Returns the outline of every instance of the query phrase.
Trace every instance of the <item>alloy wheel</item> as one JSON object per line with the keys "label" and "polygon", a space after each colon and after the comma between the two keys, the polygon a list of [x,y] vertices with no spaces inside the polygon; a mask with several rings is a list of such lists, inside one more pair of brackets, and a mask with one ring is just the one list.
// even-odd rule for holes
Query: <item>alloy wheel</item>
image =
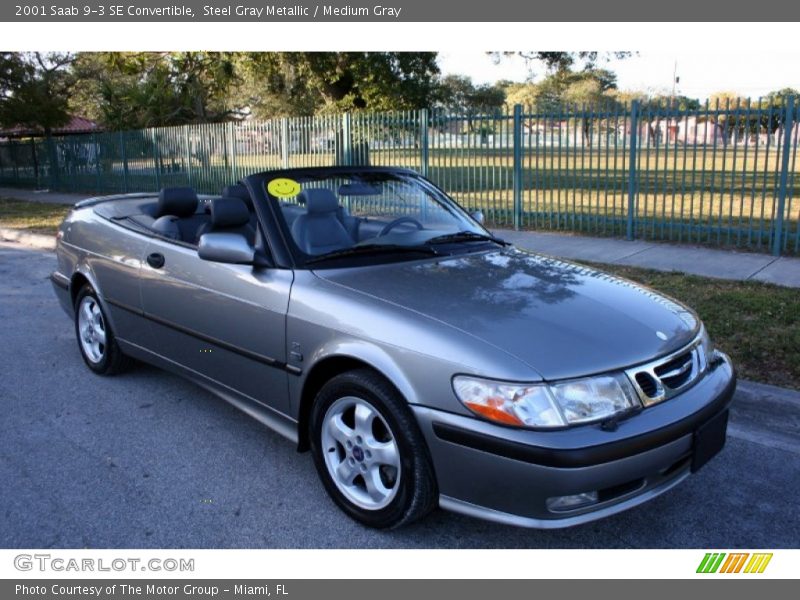
{"label": "alloy wheel", "polygon": [[86,357],[93,363],[99,363],[105,357],[107,338],[105,322],[99,304],[93,296],[85,296],[81,301],[78,311],[78,323],[79,341]]}
{"label": "alloy wheel", "polygon": [[385,419],[373,405],[361,398],[349,396],[334,401],[325,414],[321,433],[322,451],[327,469],[333,481],[341,493],[354,504],[366,510],[379,510],[391,503],[398,491],[401,472],[400,454],[396,439]]}

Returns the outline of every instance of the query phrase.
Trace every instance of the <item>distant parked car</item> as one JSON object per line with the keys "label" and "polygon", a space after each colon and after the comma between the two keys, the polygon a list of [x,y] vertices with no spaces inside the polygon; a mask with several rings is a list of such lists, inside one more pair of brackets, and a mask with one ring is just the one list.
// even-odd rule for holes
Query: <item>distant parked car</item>
{"label": "distant parked car", "polygon": [[639,285],[586,267],[517,249],[495,236],[437,187],[411,171],[391,168],[339,167],[262,172],[216,196],[198,197],[191,188],[92,199],[79,203],[60,227],[57,245],[58,268],[51,276],[59,301],[74,321],[78,347],[87,366],[97,374],[117,373],[132,357],[180,374],[227,400],[311,453],[325,489],[344,512],[368,526],[393,527],[418,519],[437,506],[488,520],[539,528],[571,526],[616,513],[660,495],[701,467],[723,447],[735,376],[728,357],[714,348],[698,316],[685,306]]}

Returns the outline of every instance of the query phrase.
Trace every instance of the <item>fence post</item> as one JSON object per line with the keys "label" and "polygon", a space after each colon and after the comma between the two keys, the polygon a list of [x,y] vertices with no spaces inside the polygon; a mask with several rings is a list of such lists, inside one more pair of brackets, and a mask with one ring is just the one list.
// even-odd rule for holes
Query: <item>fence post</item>
{"label": "fence post", "polygon": [[50,189],[58,190],[60,186],[60,180],[58,152],[52,135],[47,135],[45,141],[47,149],[48,161],[50,168]]}
{"label": "fence post", "polygon": [[428,177],[429,157],[429,113],[428,109],[422,109],[419,111],[420,127],[419,133],[420,137],[420,172],[422,176]]}
{"label": "fence post", "polygon": [[790,161],[792,131],[794,122],[794,96],[789,96],[786,103],[783,133],[781,160],[781,168],[779,184],[777,209],[774,222],[772,255],[777,256],[781,254],[783,235],[784,216],[787,192],[787,186]]}
{"label": "fence post", "polygon": [[15,185],[19,185],[19,171],[18,158],[16,148],[16,141],[11,139],[10,148],[10,154],[13,166]]}
{"label": "fence post", "polygon": [[157,191],[161,189],[161,168],[160,153],[158,145],[158,140],[155,129],[151,129],[151,135],[153,150],[154,164],[156,187]]}
{"label": "fence post", "polygon": [[284,117],[281,121],[281,154],[282,166],[284,169],[289,168],[289,144],[290,140],[289,129],[289,119]]}
{"label": "fence post", "polygon": [[515,231],[519,229],[522,223],[522,177],[523,173],[522,166],[522,115],[523,107],[519,104],[515,104],[513,114],[513,219]]}
{"label": "fence post", "polygon": [[230,182],[235,184],[237,180],[236,173],[236,133],[234,127],[234,122],[228,123],[227,132],[228,136],[227,145],[228,152],[230,156],[229,166],[230,172]]}
{"label": "fence post", "polygon": [[36,148],[35,138],[31,137],[30,139],[32,155],[32,158],[34,169],[35,185],[37,189],[41,187],[39,183],[39,167]]}
{"label": "fence post", "polygon": [[348,166],[353,164],[352,131],[352,115],[349,111],[343,114],[343,156],[344,164]]}
{"label": "fence post", "polygon": [[186,166],[186,174],[189,187],[192,187],[193,183],[192,170],[192,153],[191,146],[190,125],[183,125],[184,133],[185,154]]}
{"label": "fence post", "polygon": [[635,239],[635,205],[637,189],[636,188],[636,166],[638,135],[639,105],[638,101],[634,100],[631,105],[631,115],[629,157],[628,196],[627,219],[627,239],[631,241]]}
{"label": "fence post", "polygon": [[92,142],[94,153],[95,162],[96,182],[96,191],[98,194],[102,190],[101,186],[102,180],[101,170],[100,149],[97,137],[97,132],[92,133]]}
{"label": "fence post", "polygon": [[119,135],[120,152],[122,157],[123,171],[123,189],[124,193],[129,193],[128,177],[129,173],[129,168],[127,156],[125,137],[124,133],[120,130]]}

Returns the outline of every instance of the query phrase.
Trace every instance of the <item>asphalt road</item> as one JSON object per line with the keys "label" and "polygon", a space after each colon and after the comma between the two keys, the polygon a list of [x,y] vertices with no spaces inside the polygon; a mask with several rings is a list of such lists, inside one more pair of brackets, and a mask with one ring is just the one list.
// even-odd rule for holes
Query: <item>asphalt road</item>
{"label": "asphalt road", "polygon": [[536,531],[502,526],[439,511],[421,523],[396,531],[378,532],[359,526],[337,510],[318,481],[309,454],[298,454],[292,445],[212,395],[174,376],[142,364],[122,376],[106,378],[93,375],[81,362],[71,323],[58,305],[47,278],[56,263],[52,254],[0,243],[0,547],[71,548],[226,548],[320,547],[355,548],[391,547],[502,548],[723,548],[794,547],[800,539],[798,496],[800,489],[800,402],[757,387],[737,393],[728,443],[723,453],[677,488],[640,507],[602,521],[566,530]]}

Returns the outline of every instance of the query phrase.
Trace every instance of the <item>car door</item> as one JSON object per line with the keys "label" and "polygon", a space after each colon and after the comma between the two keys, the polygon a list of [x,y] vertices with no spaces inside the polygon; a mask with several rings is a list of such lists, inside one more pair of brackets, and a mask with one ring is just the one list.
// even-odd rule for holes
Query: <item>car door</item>
{"label": "car door", "polygon": [[292,271],[212,262],[199,259],[196,249],[160,239],[153,239],[148,246],[141,272],[141,289],[143,309],[150,327],[150,347],[161,356],[190,370],[196,375],[236,391],[285,414],[289,413],[287,389],[285,322],[293,276]]}

